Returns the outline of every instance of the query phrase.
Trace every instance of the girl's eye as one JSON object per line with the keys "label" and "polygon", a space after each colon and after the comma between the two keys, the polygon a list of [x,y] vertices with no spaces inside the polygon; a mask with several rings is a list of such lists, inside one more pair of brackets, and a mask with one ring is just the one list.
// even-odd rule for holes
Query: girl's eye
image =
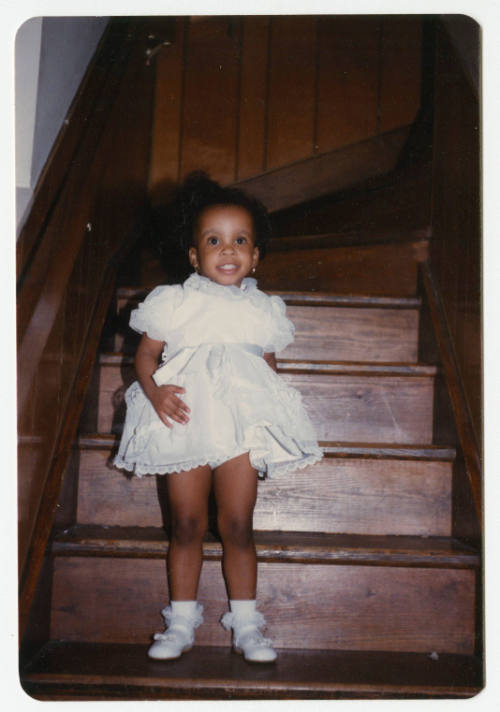
{"label": "girl's eye", "polygon": [[208,240],[208,244],[211,245],[217,245],[219,241],[217,237],[209,237]]}
{"label": "girl's eye", "polygon": [[247,240],[246,239],[245,237],[240,237],[236,238],[235,242],[240,245],[245,244]]}

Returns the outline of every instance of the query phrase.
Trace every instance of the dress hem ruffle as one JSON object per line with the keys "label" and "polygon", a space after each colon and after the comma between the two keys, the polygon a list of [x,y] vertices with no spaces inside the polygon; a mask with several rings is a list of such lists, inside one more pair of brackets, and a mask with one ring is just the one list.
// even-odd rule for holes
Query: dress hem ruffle
{"label": "dress hem ruffle", "polygon": [[[182,463],[176,463],[164,466],[160,465],[152,466],[153,465],[142,466],[137,463],[133,463],[127,462],[117,456],[112,463],[116,468],[125,470],[132,473],[139,478],[146,476],[173,474],[177,474],[184,471],[188,471],[197,467],[208,465],[213,469],[239,455],[236,454],[222,457],[207,457]],[[268,479],[270,479],[277,475],[287,474],[314,464],[323,458],[323,451],[319,448],[314,448],[309,452],[305,451],[302,459],[289,462],[284,462],[275,464],[271,462],[266,464],[265,470],[253,463],[250,450],[250,459],[252,466],[260,472],[265,472]]]}

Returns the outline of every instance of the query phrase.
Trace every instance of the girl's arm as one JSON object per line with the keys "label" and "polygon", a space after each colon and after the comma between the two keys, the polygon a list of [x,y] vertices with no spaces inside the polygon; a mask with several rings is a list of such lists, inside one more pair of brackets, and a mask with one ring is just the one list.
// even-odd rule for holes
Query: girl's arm
{"label": "girl's arm", "polygon": [[158,366],[158,360],[164,346],[164,342],[152,339],[144,333],[138,347],[135,358],[135,368],[139,382],[161,420],[168,427],[172,427],[166,416],[181,424],[187,423],[189,419],[187,415],[190,411],[187,405],[176,394],[185,393],[185,388],[169,384],[160,386],[156,385],[152,377]]}
{"label": "girl's arm", "polygon": [[264,359],[272,369],[276,372],[277,372],[277,365],[276,360],[275,353],[264,353],[263,356]]}

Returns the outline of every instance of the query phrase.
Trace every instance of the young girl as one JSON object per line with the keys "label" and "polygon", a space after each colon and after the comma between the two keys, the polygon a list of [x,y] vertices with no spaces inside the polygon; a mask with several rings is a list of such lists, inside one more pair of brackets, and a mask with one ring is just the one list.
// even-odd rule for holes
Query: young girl
{"label": "young girl", "polygon": [[195,628],[202,623],[202,607],[196,600],[202,561],[202,545],[207,526],[208,497],[213,486],[217,507],[217,524],[223,547],[223,568],[231,610],[220,619],[224,629],[233,631],[233,648],[251,662],[275,661],[276,651],[260,631],[266,620],[256,608],[257,561],[251,522],[257,493],[258,472],[271,477],[303,467],[322,458],[311,422],[304,409],[299,393],[277,376],[275,354],[293,341],[294,325],[285,317],[285,304],[278,296],[266,296],[247,275],[254,273],[271,233],[265,207],[239,190],[223,188],[202,173],[189,177],[181,194],[180,238],[196,271],[181,285],[156,287],[131,315],[130,326],[142,334],[135,361],[138,380],[126,392],[127,416],[115,465],[137,474],[166,474],[172,527],[168,556],[170,603],[162,612],[167,631],[156,634],[148,656],[157,659],[175,659],[193,646]]}

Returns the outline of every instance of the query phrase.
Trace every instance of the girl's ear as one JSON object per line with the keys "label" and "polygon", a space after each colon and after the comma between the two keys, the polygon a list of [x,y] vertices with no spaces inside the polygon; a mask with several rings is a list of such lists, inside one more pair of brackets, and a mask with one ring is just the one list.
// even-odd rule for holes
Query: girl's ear
{"label": "girl's ear", "polygon": [[197,251],[195,247],[190,247],[188,253],[190,263],[196,270],[198,267],[198,258]]}
{"label": "girl's ear", "polygon": [[258,247],[254,247],[253,253],[252,266],[254,268],[256,267],[259,261],[259,249]]}

